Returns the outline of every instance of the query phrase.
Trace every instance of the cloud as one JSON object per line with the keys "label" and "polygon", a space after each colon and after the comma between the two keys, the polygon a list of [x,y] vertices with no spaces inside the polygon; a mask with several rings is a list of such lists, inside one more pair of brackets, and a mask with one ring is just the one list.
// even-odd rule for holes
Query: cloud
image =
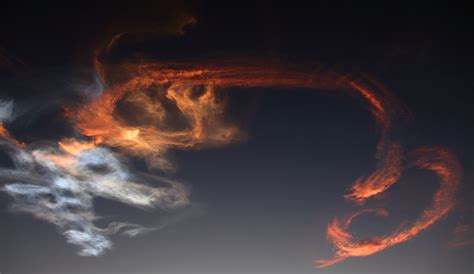
{"label": "cloud", "polygon": [[[107,83],[107,65],[96,58],[97,83],[88,94],[88,101],[83,104],[65,106],[66,116],[86,141],[79,139],[63,139],[55,146],[30,147],[14,139],[0,122],[1,144],[14,162],[14,168],[0,170],[0,177],[6,184],[2,189],[14,198],[13,209],[57,225],[69,242],[80,247],[79,255],[96,256],[111,248],[110,235],[119,234],[131,237],[157,229],[162,226],[147,227],[126,222],[113,222],[104,228],[96,227],[95,222],[98,218],[93,209],[94,198],[101,197],[144,209],[161,207],[178,208],[188,204],[188,189],[181,184],[161,177],[139,175],[129,171],[122,159],[129,156],[144,159],[150,168],[171,171],[176,170],[168,156],[169,151],[175,149],[187,150],[221,146],[242,140],[242,131],[226,117],[226,99],[216,90],[235,87],[244,88],[291,88],[348,92],[363,100],[365,106],[374,118],[379,139],[376,145],[377,166],[369,175],[355,180],[344,198],[359,205],[386,192],[393,184],[397,183],[404,169],[405,151],[401,143],[394,138],[394,124],[404,110],[391,95],[379,84],[366,78],[358,79],[329,70],[310,73],[306,70],[294,68],[272,61],[260,59],[230,58],[219,60],[187,60],[152,63],[127,63],[114,67],[115,81]],[[336,218],[328,225],[327,236],[336,249],[334,258],[316,260],[317,267],[325,267],[342,261],[347,258],[368,256],[411,239],[447,215],[453,207],[461,176],[461,166],[453,153],[443,148],[424,147],[415,151],[416,159],[411,166],[435,172],[440,179],[440,187],[434,195],[432,203],[411,226],[388,235],[376,236],[361,241],[355,240],[349,230],[352,220],[366,213],[374,213],[380,216],[389,215],[384,209],[363,209],[346,218]],[[0,113],[6,122],[11,115],[11,103],[0,103]],[[108,48],[112,47],[122,36],[118,36]],[[151,186],[158,182],[161,186]]]}
{"label": "cloud", "polygon": [[375,213],[380,216],[387,216],[388,212],[383,209],[367,209],[359,211],[342,220],[336,218],[327,226],[327,236],[336,249],[334,258],[328,259],[321,259],[316,261],[316,267],[321,268],[326,267],[342,261],[351,257],[361,257],[368,256],[411,239],[427,229],[433,225],[450,212],[456,206],[456,194],[459,188],[461,176],[461,166],[455,155],[450,151],[444,148],[432,147],[423,147],[416,150],[414,154],[416,158],[413,163],[415,167],[433,172],[437,175],[440,180],[440,186],[433,196],[431,204],[428,208],[424,209],[420,216],[409,226],[403,229],[395,231],[389,235],[377,236],[362,240],[355,240],[353,236],[349,231],[350,226],[353,220],[363,214],[368,213]]}
{"label": "cloud", "polygon": [[9,155],[13,163],[13,168],[0,168],[0,179],[4,186],[0,189],[10,195],[13,199],[11,206],[12,211],[29,214],[36,218],[56,225],[61,233],[65,236],[68,242],[79,247],[79,255],[86,256],[97,256],[102,254],[113,246],[109,236],[117,233],[131,237],[157,229],[153,227],[146,227],[136,224],[121,222],[112,222],[105,228],[97,227],[96,222],[99,218],[94,209],[94,199],[98,197],[112,200],[142,209],[148,208],[152,209],[157,208],[176,209],[188,205],[188,189],[182,184],[168,179],[149,175],[145,177],[131,173],[121,161],[119,155],[104,147],[98,147],[93,144],[70,139],[65,140],[56,147],[43,147],[31,149],[19,146],[4,137],[0,142],[0,148]]}

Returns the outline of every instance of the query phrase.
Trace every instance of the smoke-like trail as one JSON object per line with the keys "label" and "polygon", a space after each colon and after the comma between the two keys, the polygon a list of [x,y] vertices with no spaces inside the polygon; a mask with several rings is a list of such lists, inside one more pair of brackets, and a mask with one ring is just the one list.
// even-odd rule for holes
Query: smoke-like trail
{"label": "smoke-like trail", "polygon": [[320,268],[332,265],[350,257],[359,257],[368,256],[390,247],[411,239],[435,223],[443,217],[455,206],[456,202],[455,196],[460,184],[461,172],[461,167],[455,155],[447,149],[425,147],[416,150],[417,159],[413,163],[415,167],[433,172],[439,177],[440,182],[440,186],[434,195],[430,206],[424,210],[418,219],[409,227],[385,236],[377,236],[363,240],[354,240],[352,235],[348,230],[354,218],[364,213],[372,212],[382,216],[387,216],[388,213],[382,209],[377,209],[363,210],[352,215],[342,221],[336,218],[328,225],[327,232],[328,237],[336,248],[335,257],[327,260],[323,259],[316,261],[316,266]]}
{"label": "smoke-like trail", "polygon": [[[244,61],[232,59],[218,62],[206,60],[194,61],[128,65],[126,70],[129,74],[129,80],[106,89],[102,96],[72,113],[77,127],[83,134],[92,138],[97,142],[120,148],[132,154],[144,157],[154,166],[165,170],[172,168],[167,160],[166,153],[169,149],[185,149],[227,144],[239,139],[239,129],[223,120],[225,106],[215,93],[215,89],[234,87],[269,87],[315,89],[331,89],[352,91],[364,99],[377,124],[379,135],[376,157],[378,161],[378,167],[368,176],[356,180],[344,197],[348,200],[361,204],[370,198],[380,195],[398,181],[402,171],[403,149],[399,142],[392,140],[392,131],[398,108],[390,94],[381,89],[376,89],[365,83],[331,71],[311,73],[260,60]],[[341,261],[348,257],[367,256],[412,238],[436,222],[450,211],[454,202],[454,195],[459,183],[460,167],[454,155],[446,149],[418,149],[419,158],[415,163],[418,167],[434,171],[441,178],[441,187],[434,197],[432,206],[424,211],[421,217],[409,228],[385,237],[376,237],[364,241],[354,242],[348,228],[353,220],[360,212],[341,223],[337,218],[328,226],[328,236],[336,247],[336,256],[331,260],[317,260],[317,267],[325,267]],[[119,102],[137,103],[144,111],[142,119],[156,122],[143,125],[131,125],[126,121],[117,117],[116,108]],[[183,118],[186,126],[178,130],[166,124],[168,117],[177,114]],[[385,215],[386,211],[380,210],[373,211],[380,215]]]}
{"label": "smoke-like trail", "polygon": [[[333,71],[321,72],[310,74],[305,71],[291,70],[284,66],[255,60],[244,62],[230,59],[222,62],[209,61],[175,62],[171,63],[128,65],[129,80],[106,89],[100,97],[88,104],[68,113],[73,118],[78,129],[85,135],[93,138],[96,142],[120,148],[130,154],[145,157],[152,166],[166,170],[173,169],[166,157],[166,152],[170,149],[185,149],[227,144],[239,139],[239,131],[237,127],[224,121],[225,106],[217,96],[215,90],[219,88],[240,87],[277,87],[315,89],[336,89],[353,91],[366,101],[369,110],[373,115],[378,126],[380,138],[377,147],[378,168],[370,175],[354,182],[345,198],[360,203],[385,191],[399,179],[402,169],[402,146],[391,139],[391,134],[396,107],[389,94],[382,91],[369,88],[369,86]],[[116,110],[120,101],[138,105],[143,110],[139,120],[152,121],[142,125],[138,124],[132,125],[127,121],[118,117]],[[184,127],[177,129],[166,122],[175,120],[176,114],[184,120]]]}
{"label": "smoke-like trail", "polygon": [[[75,110],[69,110],[79,131],[92,138],[97,142],[120,148],[134,155],[145,157],[151,166],[169,170],[173,168],[166,156],[167,150],[175,148],[184,149],[223,145],[239,140],[241,135],[238,128],[224,120],[225,108],[224,102],[216,94],[215,89],[234,87],[280,87],[314,89],[334,89],[354,91],[368,102],[369,111],[373,114],[380,129],[380,139],[376,156],[380,161],[379,168],[366,179],[362,178],[356,181],[346,198],[360,202],[383,192],[399,178],[401,160],[401,147],[390,139],[392,123],[392,100],[388,94],[374,92],[361,83],[333,71],[323,71],[312,74],[302,70],[292,70],[277,63],[260,60],[244,62],[230,59],[225,61],[200,61],[131,65],[125,67],[130,79],[106,89],[100,97],[90,103]],[[141,114],[135,119],[148,122],[141,125],[137,124],[132,125],[127,121],[118,117],[116,109],[119,102],[124,102],[141,109]],[[177,116],[183,121],[184,127],[177,129],[170,121],[175,122]]]}
{"label": "smoke-like trail", "polygon": [[[113,247],[108,235],[119,233],[131,237],[156,229],[152,227],[144,227],[140,225],[124,222],[111,222],[104,229],[95,225],[100,217],[95,214],[93,202],[96,197],[100,197],[116,201],[140,208],[176,208],[185,206],[188,202],[188,191],[182,184],[159,177],[143,177],[132,174],[121,161],[120,157],[110,150],[104,147],[100,147],[90,142],[83,142],[73,139],[62,140],[57,146],[46,146],[31,148],[25,145],[19,146],[17,142],[4,127],[4,132],[0,137],[0,148],[9,155],[13,163],[13,168],[0,168],[0,178],[4,186],[0,189],[13,197],[12,210],[18,212],[30,214],[36,218],[56,225],[69,243],[79,246],[79,255],[88,256],[96,256]],[[0,103],[0,113],[5,121],[11,116],[11,103]],[[150,184],[162,184],[154,187]],[[8,117],[3,113],[9,113]]]}
{"label": "smoke-like trail", "polygon": [[[223,61],[202,60],[124,65],[120,74],[125,80],[105,84],[107,89],[84,105],[66,107],[66,114],[73,122],[78,131],[92,140],[87,142],[64,140],[56,150],[29,150],[13,144],[13,140],[5,129],[2,135],[5,140],[10,141],[10,146],[34,159],[35,163],[50,168],[52,175],[47,178],[64,177],[81,186],[77,192],[86,205],[92,204],[90,196],[101,196],[141,207],[156,205],[169,205],[169,201],[181,197],[172,206],[185,204],[186,191],[174,183],[166,191],[131,182],[128,173],[115,155],[105,147],[113,147],[126,154],[144,158],[150,167],[168,171],[174,169],[166,154],[170,149],[195,149],[224,145],[240,140],[242,135],[238,127],[226,119],[225,101],[215,90],[236,87],[266,87],[348,91],[356,94],[364,100],[376,123],[379,136],[376,155],[378,166],[370,175],[360,178],[354,182],[345,198],[360,204],[383,193],[398,181],[401,174],[404,151],[400,143],[392,139],[392,133],[398,107],[389,93],[382,89],[373,88],[370,84],[333,71],[318,71],[313,73],[262,60],[246,60],[228,59]],[[337,250],[334,259],[317,261],[318,268],[328,266],[350,257],[367,256],[410,239],[426,229],[448,213],[452,207],[460,176],[460,168],[454,155],[447,150],[426,148],[418,150],[419,157],[414,165],[435,172],[441,178],[441,186],[433,199],[433,203],[411,227],[385,237],[375,237],[365,241],[354,241],[348,229],[353,219],[361,214],[356,214],[341,222],[336,218],[328,227],[328,235]],[[115,224],[104,230],[93,226],[94,217],[82,218],[80,223],[85,225],[78,232],[69,232],[76,224],[58,223],[47,218],[48,214],[32,212],[23,204],[20,209],[66,228],[64,234],[86,250],[93,244],[97,255],[110,246],[104,247],[102,237],[125,228],[125,235],[144,230],[129,224]],[[25,192],[39,199],[37,203],[43,203],[42,195],[58,192],[55,181],[42,179],[54,190],[33,187],[10,184],[4,188],[19,201],[32,200]],[[88,168],[89,164],[107,165],[114,171],[106,174]],[[152,200],[145,199],[142,194],[149,191],[158,191]],[[23,171],[18,165],[17,170],[5,172],[3,176],[21,176],[14,172]],[[378,209],[361,211],[386,215],[385,211]],[[107,79],[104,74],[107,70],[101,65],[101,79]],[[90,178],[83,181],[83,173],[89,174]],[[86,213],[90,214],[92,207],[88,205]],[[53,213],[63,218],[62,211]],[[83,254],[95,255],[88,251]],[[84,182],[99,182],[94,184]]]}

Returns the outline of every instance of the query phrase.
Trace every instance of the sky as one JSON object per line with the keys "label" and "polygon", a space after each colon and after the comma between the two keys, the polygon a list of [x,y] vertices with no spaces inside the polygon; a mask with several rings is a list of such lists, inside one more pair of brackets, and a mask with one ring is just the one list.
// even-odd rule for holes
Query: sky
{"label": "sky", "polygon": [[470,97],[472,82],[473,41],[467,9],[443,9],[388,4],[379,8],[331,7],[321,4],[311,8],[279,9],[265,1],[250,8],[221,8],[210,2],[135,3],[128,7],[96,6],[87,8],[9,7],[1,12],[0,52],[0,273],[162,273],[167,274],[302,273],[473,273],[473,204],[474,154]]}

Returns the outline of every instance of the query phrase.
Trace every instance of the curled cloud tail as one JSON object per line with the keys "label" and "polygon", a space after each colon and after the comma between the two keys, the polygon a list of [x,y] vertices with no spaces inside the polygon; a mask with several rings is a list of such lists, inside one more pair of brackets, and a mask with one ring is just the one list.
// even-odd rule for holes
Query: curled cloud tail
{"label": "curled cloud tail", "polygon": [[337,217],[328,225],[327,232],[328,237],[336,249],[334,258],[327,260],[316,260],[316,267],[321,268],[329,266],[351,257],[359,257],[368,256],[381,251],[389,247],[402,243],[411,239],[437,222],[451,211],[456,203],[456,194],[459,188],[461,176],[461,166],[455,155],[445,148],[429,147],[423,147],[413,152],[416,158],[413,162],[414,167],[427,170],[435,173],[438,177],[440,181],[440,186],[433,196],[430,206],[423,211],[418,219],[413,222],[411,226],[385,236],[377,236],[360,241],[353,239],[353,235],[349,232],[349,228],[353,219],[361,215],[361,213],[372,212],[382,216],[387,216],[386,211],[378,209],[374,210],[362,210],[341,221]]}
{"label": "curled cloud tail", "polygon": [[350,192],[344,196],[346,200],[354,201],[359,204],[363,204],[366,200],[380,195],[398,181],[402,171],[403,153],[403,148],[399,143],[392,140],[390,136],[393,130],[393,121],[396,115],[395,110],[398,107],[393,103],[394,99],[387,94],[379,92],[355,81],[351,81],[349,85],[362,96],[369,103],[369,111],[372,113],[379,128],[380,136],[378,141],[376,157],[378,161],[377,167],[369,176],[356,180],[350,188]]}

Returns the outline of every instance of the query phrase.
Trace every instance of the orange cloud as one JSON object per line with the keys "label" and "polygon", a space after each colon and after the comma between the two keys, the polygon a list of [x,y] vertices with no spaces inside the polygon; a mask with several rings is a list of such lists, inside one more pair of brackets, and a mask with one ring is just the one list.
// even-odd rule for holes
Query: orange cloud
{"label": "orange cloud", "polygon": [[[390,113],[386,110],[387,105],[377,93],[354,81],[333,71],[328,71],[310,74],[302,70],[292,70],[276,62],[264,60],[246,60],[228,59],[223,61],[207,60],[182,62],[150,63],[134,65],[128,64],[123,66],[121,72],[127,80],[106,89],[98,98],[83,106],[69,111],[78,130],[85,135],[93,138],[94,142],[119,148],[133,155],[145,158],[150,166],[164,170],[172,170],[173,166],[165,156],[170,149],[194,149],[203,147],[224,145],[240,140],[242,135],[239,129],[225,118],[225,100],[219,97],[216,90],[232,87],[287,87],[311,89],[341,89],[354,91],[369,103],[369,108],[382,128],[378,156],[385,164],[364,182],[360,179],[356,184],[373,184],[374,194],[390,186],[397,174],[397,166],[401,160],[398,146],[390,141],[387,136],[390,130]],[[133,123],[126,117],[121,117],[116,113],[119,103],[133,109],[132,120],[140,123]],[[354,192],[355,197],[363,196],[365,199],[373,194]],[[373,183],[378,179],[384,177],[385,183]],[[390,175],[382,175],[389,171]],[[183,125],[178,128],[175,124]]]}
{"label": "orange cloud", "polygon": [[391,234],[382,236],[376,236],[363,240],[355,240],[349,229],[353,219],[364,213],[372,212],[383,216],[387,216],[387,212],[381,209],[375,209],[363,210],[352,215],[342,221],[336,218],[328,225],[327,232],[327,236],[336,249],[334,258],[330,259],[320,259],[315,262],[317,267],[321,268],[329,266],[351,257],[361,257],[368,256],[411,239],[434,224],[452,210],[456,203],[455,195],[459,187],[461,175],[461,167],[455,155],[447,149],[441,148],[436,148],[424,147],[415,151],[416,159],[413,164],[418,168],[434,172],[440,178],[440,186],[434,195],[430,206],[423,211],[418,219],[410,226],[401,230],[397,230]]}
{"label": "orange cloud", "polygon": [[[368,199],[381,195],[399,180],[403,170],[404,152],[400,143],[392,140],[392,129],[398,107],[388,93],[383,89],[371,88],[369,84],[332,71],[320,71],[311,74],[303,70],[293,69],[274,62],[262,60],[229,59],[221,61],[209,60],[137,64],[125,64],[122,71],[128,80],[110,86],[101,95],[84,106],[74,109],[70,113],[78,130],[85,135],[91,137],[94,143],[118,148],[131,155],[145,158],[150,166],[164,170],[172,170],[173,166],[166,156],[170,149],[196,149],[204,147],[225,145],[239,140],[242,135],[239,129],[225,118],[225,102],[215,90],[233,87],[269,87],[336,90],[352,91],[366,102],[369,111],[374,117],[379,134],[376,156],[378,163],[377,168],[368,176],[357,179],[351,186],[348,194],[344,195],[346,199],[361,204]],[[381,216],[387,216],[387,212],[382,209],[363,210],[342,220],[335,218],[328,226],[327,236],[336,248],[335,256],[330,260],[316,260],[316,267],[325,267],[342,261],[347,258],[368,256],[392,246],[409,240],[428,228],[448,213],[454,205],[454,196],[458,188],[461,172],[460,165],[452,152],[441,148],[421,148],[416,151],[417,160],[412,163],[419,168],[429,170],[437,174],[441,182],[439,190],[434,194],[432,203],[410,227],[382,236],[377,236],[361,241],[355,240],[349,230],[352,220],[364,213],[374,213]],[[131,114],[121,116],[118,110],[118,105],[124,105],[133,110]]]}

